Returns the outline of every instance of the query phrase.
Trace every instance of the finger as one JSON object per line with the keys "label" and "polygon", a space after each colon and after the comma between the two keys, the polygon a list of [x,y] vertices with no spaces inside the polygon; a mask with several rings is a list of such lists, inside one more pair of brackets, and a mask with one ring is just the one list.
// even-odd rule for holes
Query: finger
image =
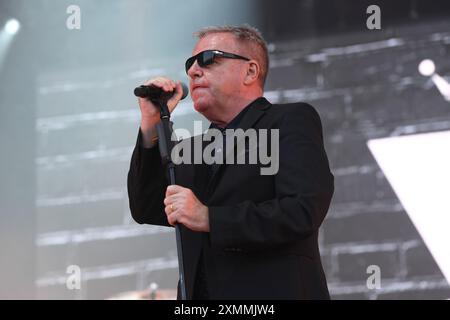
{"label": "finger", "polygon": [[148,85],[146,86],[153,84],[151,83],[155,80],[153,79],[148,79],[150,80],[146,80],[143,85]]}
{"label": "finger", "polygon": [[165,197],[163,202],[165,206],[168,206],[171,202],[170,201],[170,197]]}
{"label": "finger", "polygon": [[170,206],[165,206],[164,210],[167,217],[170,217],[168,216],[172,213],[170,209]]}
{"label": "finger", "polygon": [[176,87],[176,83],[172,80],[169,79],[169,83],[173,90],[174,89],[175,91]]}
{"label": "finger", "polygon": [[151,85],[162,89],[167,92],[170,92],[174,90],[173,81],[169,79],[162,77],[159,77],[152,79],[145,82],[145,85]]}
{"label": "finger", "polygon": [[178,211],[182,206],[180,203],[167,203],[169,204],[165,204],[164,210],[167,216],[173,214],[173,213]]}
{"label": "finger", "polygon": [[174,82],[170,79],[166,78],[162,78],[161,81],[163,82],[164,86],[164,90],[167,91],[171,92],[174,91],[176,87]]}
{"label": "finger", "polygon": [[179,194],[173,194],[169,196],[167,196],[165,197],[163,203],[165,204],[163,205],[167,205],[174,204],[175,206],[175,202],[181,198],[177,195]]}
{"label": "finger", "polygon": [[172,213],[167,216],[167,219],[170,225],[174,226],[177,222],[177,215],[176,213]]}
{"label": "finger", "polygon": [[162,77],[158,77],[156,78],[150,79],[144,82],[144,85],[150,86],[150,85],[158,87],[162,87],[164,84],[164,79]]}
{"label": "finger", "polygon": [[181,85],[180,81],[179,81],[174,85],[175,93],[173,97],[173,98],[177,98],[175,99],[180,100],[183,94],[183,89]]}
{"label": "finger", "polygon": [[182,191],[183,187],[176,185],[169,185],[166,190],[166,197],[176,194]]}
{"label": "finger", "polygon": [[170,216],[167,216],[167,220],[170,225],[174,226],[175,225],[175,221],[174,221],[172,216],[168,215]]}
{"label": "finger", "polygon": [[[170,204],[164,207],[164,211],[166,214],[167,218],[168,218],[174,214],[179,214],[178,207],[173,208],[172,205],[173,204]],[[173,206],[175,206],[174,204]]]}
{"label": "finger", "polygon": [[169,112],[172,113],[175,108],[178,104],[183,94],[183,90],[180,84],[178,82],[176,86],[175,85],[174,93],[172,96],[168,101],[167,105],[169,109]]}
{"label": "finger", "polygon": [[169,83],[166,79],[161,78],[157,78],[154,83],[151,83],[154,85],[158,87],[167,92],[168,91],[172,91],[171,87]]}

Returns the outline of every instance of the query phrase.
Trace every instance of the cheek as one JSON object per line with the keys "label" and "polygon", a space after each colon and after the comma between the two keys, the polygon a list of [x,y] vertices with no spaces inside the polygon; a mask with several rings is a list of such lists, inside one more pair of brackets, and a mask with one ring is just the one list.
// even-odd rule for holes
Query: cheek
{"label": "cheek", "polygon": [[[200,103],[202,102],[207,103],[207,102],[211,103],[211,100],[219,99],[220,100],[235,94],[240,90],[240,84],[242,80],[241,68],[235,68],[227,66],[227,69],[224,71],[220,70],[213,70],[210,72],[205,72],[205,77],[207,78],[208,88],[200,88],[195,90],[191,94],[192,99]],[[200,104],[197,108],[201,109]]]}
{"label": "cheek", "polygon": [[220,76],[221,87],[224,91],[228,93],[230,92],[234,92],[240,88],[240,84],[241,84],[243,80],[242,77],[242,72],[241,68],[235,67],[231,68],[224,73]]}

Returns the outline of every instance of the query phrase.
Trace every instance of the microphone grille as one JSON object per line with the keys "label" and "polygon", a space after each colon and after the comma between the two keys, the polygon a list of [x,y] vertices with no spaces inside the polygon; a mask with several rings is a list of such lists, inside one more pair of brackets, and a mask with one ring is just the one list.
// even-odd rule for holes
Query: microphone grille
{"label": "microphone grille", "polygon": [[181,99],[183,99],[187,97],[189,93],[189,89],[187,85],[183,82],[180,82],[181,88],[182,86],[182,91],[183,93]]}

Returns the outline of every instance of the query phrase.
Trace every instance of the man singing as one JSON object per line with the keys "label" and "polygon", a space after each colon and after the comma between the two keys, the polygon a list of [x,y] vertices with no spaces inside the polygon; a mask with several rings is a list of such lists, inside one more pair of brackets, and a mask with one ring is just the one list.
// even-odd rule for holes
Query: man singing
{"label": "man singing", "polygon": [[[269,142],[269,149],[278,152],[278,170],[273,175],[261,174],[262,164],[237,163],[209,164],[182,163],[176,166],[177,185],[168,186],[166,172],[161,162],[155,125],[160,121],[160,110],[150,100],[139,98],[141,124],[128,175],[128,192],[132,216],[139,223],[169,226],[180,225],[184,258],[185,280],[188,299],[330,299],[318,247],[318,231],[327,213],[334,190],[334,180],[324,148],[321,121],[315,109],[306,103],[298,103],[279,105],[272,104],[263,97],[263,89],[269,66],[267,46],[260,33],[253,27],[220,26],[202,29],[197,34],[199,39],[190,58],[185,63],[194,108],[211,122],[210,129],[222,130],[226,140],[231,129],[253,130],[279,130],[279,140]],[[168,102],[170,112],[176,107],[182,95],[182,85],[164,77],[158,77],[145,82],[168,92],[175,92]],[[244,154],[261,147],[258,139],[258,146],[245,145]],[[279,148],[271,148],[275,142]]]}

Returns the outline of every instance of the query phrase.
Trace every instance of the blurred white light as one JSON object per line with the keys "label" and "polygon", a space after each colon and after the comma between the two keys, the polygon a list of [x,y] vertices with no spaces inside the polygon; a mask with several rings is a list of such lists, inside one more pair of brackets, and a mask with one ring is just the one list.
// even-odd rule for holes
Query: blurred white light
{"label": "blurred white light", "polygon": [[450,234],[449,230],[450,224],[450,201],[449,197],[450,181],[450,130],[441,132],[420,134],[398,137],[370,140],[368,146],[399,199],[414,225],[418,231],[447,280],[450,284]]}
{"label": "blurred white light", "polygon": [[7,21],[5,25],[5,31],[9,34],[13,35],[17,33],[19,31],[20,27],[20,22],[16,19],[11,19]]}
{"label": "blurred white light", "polygon": [[431,76],[435,71],[435,65],[433,61],[429,59],[425,59],[419,64],[418,69],[420,73],[424,76]]}
{"label": "blurred white light", "polygon": [[450,102],[450,83],[447,82],[447,80],[436,73],[431,76],[431,79],[438,89],[444,98],[446,100]]}

